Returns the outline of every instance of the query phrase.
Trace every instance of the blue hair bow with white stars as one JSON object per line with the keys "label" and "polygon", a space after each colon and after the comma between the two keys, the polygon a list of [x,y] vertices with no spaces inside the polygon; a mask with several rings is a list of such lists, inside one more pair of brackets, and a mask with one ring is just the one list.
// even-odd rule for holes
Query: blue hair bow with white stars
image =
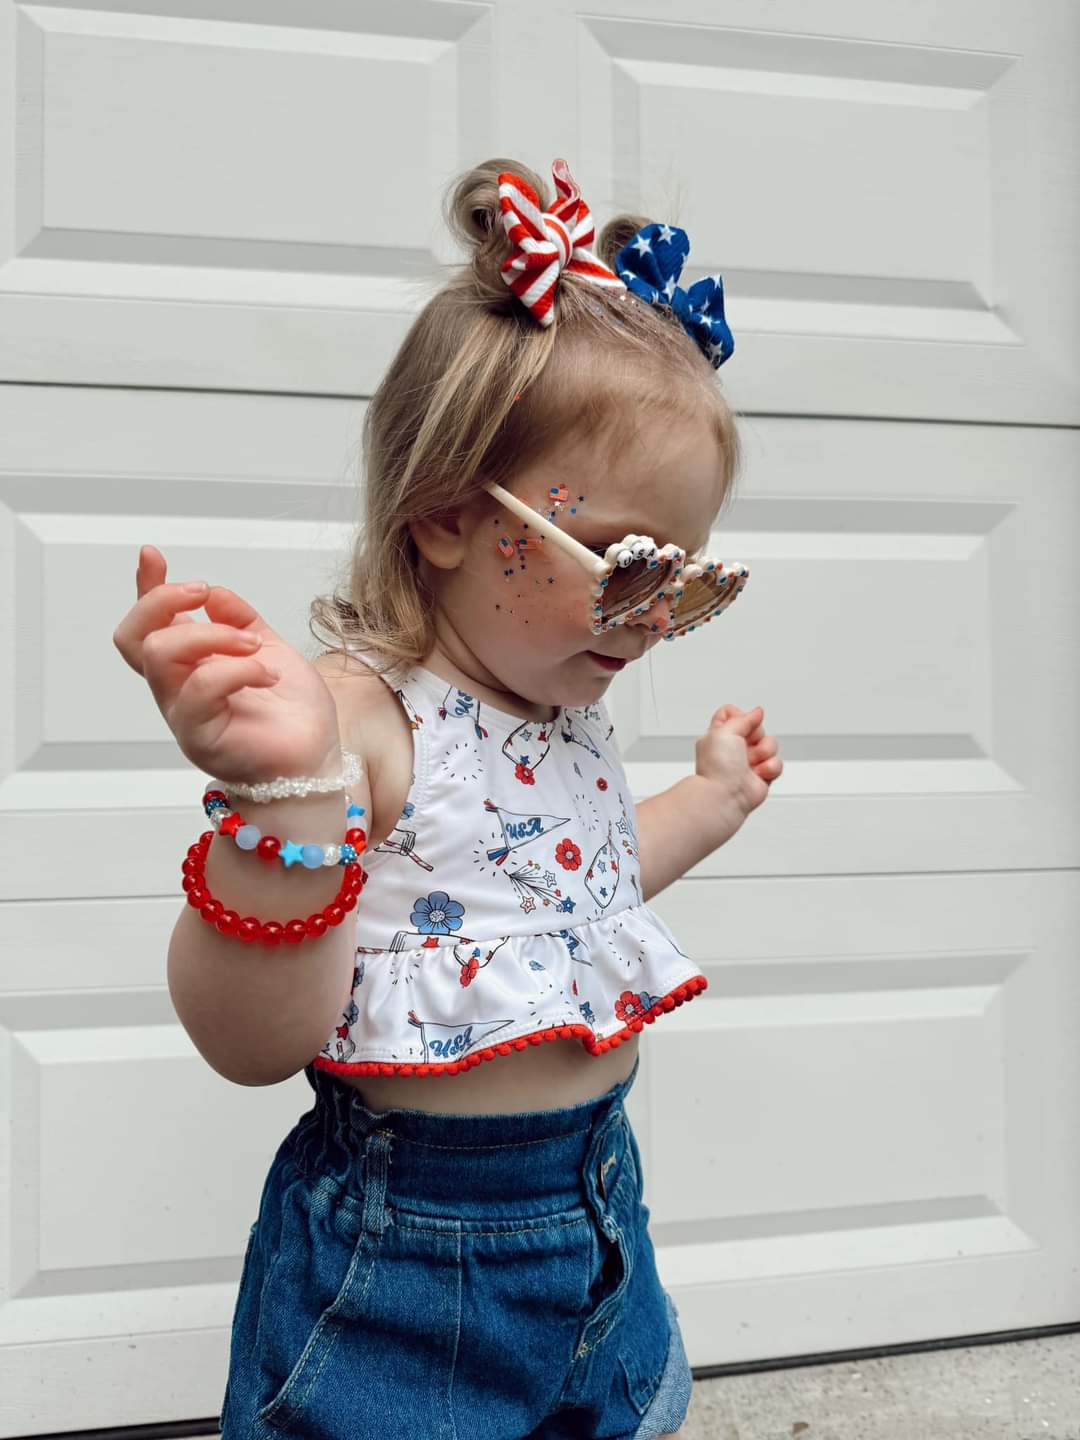
{"label": "blue hair bow with white stars", "polygon": [[703,277],[685,291],[676,284],[691,247],[685,230],[664,224],[651,223],[641,228],[618,253],[613,268],[632,293],[654,305],[671,309],[714,367],[719,368],[734,352],[734,340],[724,315],[723,281],[719,274]]}

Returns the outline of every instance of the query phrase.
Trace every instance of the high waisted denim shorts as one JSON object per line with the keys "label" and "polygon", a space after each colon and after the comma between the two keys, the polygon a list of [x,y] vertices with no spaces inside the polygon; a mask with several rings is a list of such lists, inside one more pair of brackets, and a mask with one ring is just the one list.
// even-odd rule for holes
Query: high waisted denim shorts
{"label": "high waisted denim shorts", "polygon": [[680,1429],[690,1403],[692,1379],[671,1298],[659,1281],[644,1202],[641,1157],[623,1102],[638,1073],[638,1062],[626,1080],[597,1099],[566,1108],[502,1115],[443,1115],[408,1109],[368,1110],[357,1091],[309,1065],[305,1072],[317,1098],[279,1147],[266,1180],[245,1257],[233,1323],[229,1371],[221,1420],[222,1440],[376,1440],[649,1440]]}

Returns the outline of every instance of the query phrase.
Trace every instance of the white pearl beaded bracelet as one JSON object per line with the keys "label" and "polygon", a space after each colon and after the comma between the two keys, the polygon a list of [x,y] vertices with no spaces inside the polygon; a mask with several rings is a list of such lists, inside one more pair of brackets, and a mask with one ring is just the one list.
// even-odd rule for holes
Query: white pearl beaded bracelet
{"label": "white pearl beaded bracelet", "polygon": [[352,752],[342,751],[343,771],[340,777],[279,777],[273,780],[251,784],[218,780],[214,782],[222,791],[259,803],[264,803],[274,799],[305,796],[313,792],[328,793],[347,788],[359,778],[362,768],[360,756]]}

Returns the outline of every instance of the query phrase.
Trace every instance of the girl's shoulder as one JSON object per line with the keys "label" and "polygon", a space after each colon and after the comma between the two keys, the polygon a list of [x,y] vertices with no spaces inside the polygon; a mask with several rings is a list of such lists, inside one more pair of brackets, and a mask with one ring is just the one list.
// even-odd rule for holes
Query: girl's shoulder
{"label": "girl's shoulder", "polygon": [[412,731],[402,706],[391,688],[367,663],[341,651],[324,651],[312,662],[333,696],[337,710],[342,747],[360,756],[368,782],[371,812],[367,846],[372,849],[388,836],[406,803],[412,781],[414,757]]}

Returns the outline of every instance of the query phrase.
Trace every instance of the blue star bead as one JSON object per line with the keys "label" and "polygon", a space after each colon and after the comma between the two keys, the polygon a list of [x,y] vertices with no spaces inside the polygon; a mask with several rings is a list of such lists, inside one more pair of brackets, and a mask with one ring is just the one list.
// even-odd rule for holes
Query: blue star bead
{"label": "blue star bead", "polygon": [[323,847],[313,843],[303,845],[301,852],[302,863],[307,868],[315,869],[322,866],[325,853]]}
{"label": "blue star bead", "polygon": [[282,847],[279,853],[279,857],[287,868],[293,864],[303,860],[303,852],[302,847],[289,840]]}
{"label": "blue star bead", "polygon": [[347,818],[358,817],[365,815],[365,809],[353,803],[347,808]]}

